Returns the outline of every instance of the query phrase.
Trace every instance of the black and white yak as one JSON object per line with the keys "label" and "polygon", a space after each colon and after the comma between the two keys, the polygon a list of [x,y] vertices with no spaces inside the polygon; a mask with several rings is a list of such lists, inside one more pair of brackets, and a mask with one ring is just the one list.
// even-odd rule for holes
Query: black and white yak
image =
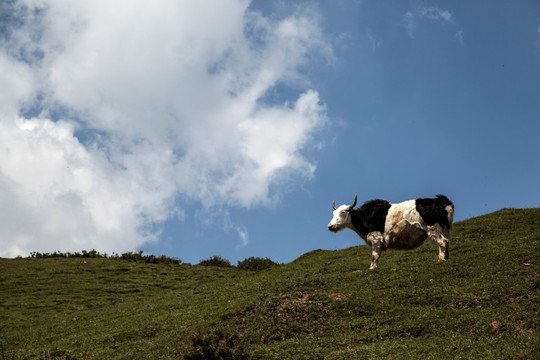
{"label": "black and white yak", "polygon": [[428,237],[439,246],[439,262],[449,258],[449,242],[448,238],[453,226],[454,205],[445,195],[437,195],[436,198],[430,198],[410,200],[394,204],[387,201],[378,199],[365,202],[361,207],[354,209],[357,202],[356,196],[352,205],[342,205],[336,208],[334,200],[333,205],[334,210],[333,217],[327,228],[334,233],[348,228],[356,232],[372,248],[372,258],[370,269],[376,268],[381,252],[387,249],[400,249],[405,250],[418,248]]}

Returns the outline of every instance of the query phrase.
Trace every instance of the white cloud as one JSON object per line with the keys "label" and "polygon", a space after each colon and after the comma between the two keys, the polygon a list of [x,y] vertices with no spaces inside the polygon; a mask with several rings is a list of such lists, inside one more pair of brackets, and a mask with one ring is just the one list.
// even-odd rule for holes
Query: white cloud
{"label": "white cloud", "polygon": [[[26,255],[31,251],[68,251],[94,248],[100,251],[127,251],[159,237],[159,223],[183,211],[174,204],[175,195],[181,194],[200,201],[206,206],[253,206],[272,202],[280,183],[292,178],[310,179],[316,166],[306,156],[315,135],[326,121],[325,109],[316,91],[307,89],[285,103],[265,102],[265,94],[278,84],[310,84],[302,75],[302,68],[319,55],[332,62],[332,51],[322,35],[317,18],[301,11],[281,20],[274,20],[249,10],[247,1],[237,0],[199,1],[118,1],[113,4],[103,0],[87,2],[21,0],[12,5],[23,25],[13,24],[0,45],[0,80],[5,90],[0,97],[0,256]],[[241,226],[237,230],[243,245],[248,243],[248,231]]]}
{"label": "white cloud", "polygon": [[427,19],[444,23],[452,23],[454,22],[452,13],[447,10],[442,9],[437,7],[424,7],[417,10],[418,15]]}
{"label": "white cloud", "polygon": [[382,41],[376,37],[371,29],[368,29],[367,34],[368,39],[371,45],[373,51],[374,51],[382,45]]}
{"label": "white cloud", "polygon": [[238,229],[237,227],[237,231],[241,240],[241,243],[236,247],[237,249],[243,247],[247,246],[249,236],[247,230],[244,228],[239,227]]}
{"label": "white cloud", "polygon": [[416,28],[416,17],[414,13],[410,11],[409,11],[404,15],[403,20],[404,26],[407,32],[411,38],[414,38],[414,36]]}
{"label": "white cloud", "polygon": [[459,29],[455,34],[455,38],[458,43],[463,44],[464,40],[463,33],[463,29]]}
{"label": "white cloud", "polygon": [[[456,24],[454,16],[450,11],[442,9],[438,7],[419,7],[414,10],[406,12],[402,20],[405,28],[410,38],[414,40],[418,25],[418,21],[422,19],[427,19],[434,23],[445,24]],[[459,42],[463,42],[463,32],[460,28],[456,33],[456,38]]]}

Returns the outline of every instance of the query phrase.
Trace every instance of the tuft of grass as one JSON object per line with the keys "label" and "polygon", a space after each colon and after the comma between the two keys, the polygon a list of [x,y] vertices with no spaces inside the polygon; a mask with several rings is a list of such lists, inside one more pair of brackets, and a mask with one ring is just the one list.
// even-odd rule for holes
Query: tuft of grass
{"label": "tuft of grass", "polygon": [[195,266],[179,263],[135,261],[118,261],[109,257],[35,257],[0,260],[0,359],[128,359],[137,358],[176,359],[210,353],[214,358],[293,359],[419,359],[536,359],[540,353],[539,327],[540,249],[540,209],[504,209],[497,212],[457,223],[450,239],[451,258],[445,262],[437,263],[437,246],[428,243],[413,251],[387,251],[381,256],[378,270],[368,270],[371,251],[364,245],[336,251],[316,250],[303,255],[291,263],[270,267],[263,271],[245,271],[233,266]]}

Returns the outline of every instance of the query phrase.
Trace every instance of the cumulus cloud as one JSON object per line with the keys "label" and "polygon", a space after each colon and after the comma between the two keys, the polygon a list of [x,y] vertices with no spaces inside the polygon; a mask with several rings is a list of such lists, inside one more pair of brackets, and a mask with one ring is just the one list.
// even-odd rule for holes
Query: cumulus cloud
{"label": "cumulus cloud", "polygon": [[[119,1],[112,4],[108,1],[18,0],[6,7],[12,20],[0,30],[0,81],[5,89],[0,100],[0,256],[27,255],[29,251],[77,250],[93,248],[103,251],[126,251],[159,238],[159,224],[185,210],[175,200],[179,195],[199,201],[205,206],[252,206],[271,203],[279,194],[280,184],[291,179],[310,179],[316,166],[307,156],[317,134],[327,120],[324,105],[301,71],[318,57],[332,61],[332,50],[322,35],[317,18],[301,11],[282,19],[270,19],[249,9],[249,2],[241,0],[191,1]],[[280,84],[295,86],[297,96],[278,103],[267,97],[268,92]],[[245,228],[237,227],[242,244],[247,244],[248,234]]]}

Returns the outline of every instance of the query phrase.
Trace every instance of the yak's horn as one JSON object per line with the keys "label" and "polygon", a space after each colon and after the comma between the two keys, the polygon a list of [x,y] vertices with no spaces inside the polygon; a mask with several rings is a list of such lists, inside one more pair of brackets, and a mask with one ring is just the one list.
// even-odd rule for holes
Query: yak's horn
{"label": "yak's horn", "polygon": [[355,198],[353,204],[349,207],[352,209],[356,206],[357,202],[357,195],[355,195]]}

